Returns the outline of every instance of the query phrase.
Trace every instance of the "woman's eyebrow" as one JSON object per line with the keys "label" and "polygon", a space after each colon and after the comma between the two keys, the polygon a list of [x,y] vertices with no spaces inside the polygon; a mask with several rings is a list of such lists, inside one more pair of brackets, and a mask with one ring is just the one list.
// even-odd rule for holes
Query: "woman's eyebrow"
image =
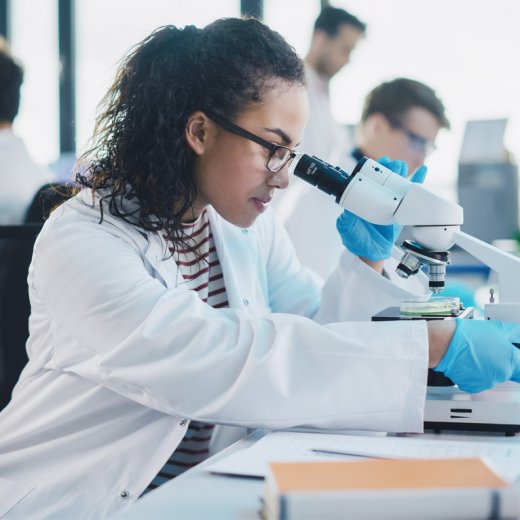
{"label": "woman's eyebrow", "polygon": [[293,142],[292,141],[288,135],[287,133],[286,133],[282,130],[278,128],[270,128],[264,127],[264,130],[273,133],[277,135],[281,138],[284,145],[289,145]]}

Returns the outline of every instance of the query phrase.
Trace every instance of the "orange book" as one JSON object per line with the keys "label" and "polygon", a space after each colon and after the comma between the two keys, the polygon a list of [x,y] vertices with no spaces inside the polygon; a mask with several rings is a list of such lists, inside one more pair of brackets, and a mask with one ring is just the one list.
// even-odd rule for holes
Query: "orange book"
{"label": "orange book", "polygon": [[321,519],[326,518],[385,519],[420,519],[424,518],[439,519],[520,518],[520,498],[516,490],[494,472],[483,460],[476,458],[457,459],[376,459],[357,461],[304,462],[272,463],[266,480],[265,515],[268,519]]}

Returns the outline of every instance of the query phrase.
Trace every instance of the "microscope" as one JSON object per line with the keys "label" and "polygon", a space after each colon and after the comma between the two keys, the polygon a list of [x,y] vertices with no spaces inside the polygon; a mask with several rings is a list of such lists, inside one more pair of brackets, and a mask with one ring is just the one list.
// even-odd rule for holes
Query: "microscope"
{"label": "microscope", "polygon": [[[396,223],[410,228],[413,240],[402,243],[403,256],[397,267],[397,272],[402,278],[407,278],[419,272],[424,265],[431,294],[441,294],[445,284],[446,265],[450,263],[449,249],[456,244],[497,272],[499,302],[492,296],[484,311],[486,319],[514,322],[520,322],[520,258],[503,251],[459,230],[463,220],[463,210],[460,205],[446,200],[419,184],[402,177],[372,159],[363,157],[350,174],[315,157],[303,154],[296,157],[290,168],[295,175],[333,197],[340,206],[372,224],[388,225]],[[476,394],[468,394],[453,386],[428,387],[425,415],[425,428],[437,430],[468,430],[504,432],[509,435],[520,431],[520,383],[507,382],[487,391]],[[462,314],[460,318],[471,317]]]}

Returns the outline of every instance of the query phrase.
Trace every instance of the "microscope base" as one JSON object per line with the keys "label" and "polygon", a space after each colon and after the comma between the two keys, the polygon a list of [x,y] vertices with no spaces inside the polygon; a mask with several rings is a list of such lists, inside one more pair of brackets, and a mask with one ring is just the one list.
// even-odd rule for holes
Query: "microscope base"
{"label": "microscope base", "polygon": [[424,429],[443,430],[441,431],[454,430],[502,432],[509,434],[520,433],[520,383],[508,382],[497,386],[490,390],[476,394],[468,394],[455,387],[428,387],[424,415]]}

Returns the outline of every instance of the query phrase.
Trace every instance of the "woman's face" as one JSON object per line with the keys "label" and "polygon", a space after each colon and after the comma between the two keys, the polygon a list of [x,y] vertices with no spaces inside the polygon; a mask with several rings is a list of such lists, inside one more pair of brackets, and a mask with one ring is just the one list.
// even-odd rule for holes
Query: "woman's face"
{"label": "woman's face", "polygon": [[[197,197],[194,204],[195,214],[186,215],[186,221],[197,217],[207,205],[211,205],[225,219],[238,227],[250,227],[258,216],[266,210],[276,190],[286,188],[288,184],[288,169],[287,165],[279,173],[271,173],[266,166],[270,151],[261,145],[246,138],[227,131],[209,118],[205,118],[199,125],[197,142],[192,147],[196,154],[194,165],[194,173],[197,190]],[[279,81],[276,86],[267,92],[262,103],[253,105],[232,121],[236,125],[272,143],[292,148],[299,144],[308,112],[306,92],[303,86]]]}

